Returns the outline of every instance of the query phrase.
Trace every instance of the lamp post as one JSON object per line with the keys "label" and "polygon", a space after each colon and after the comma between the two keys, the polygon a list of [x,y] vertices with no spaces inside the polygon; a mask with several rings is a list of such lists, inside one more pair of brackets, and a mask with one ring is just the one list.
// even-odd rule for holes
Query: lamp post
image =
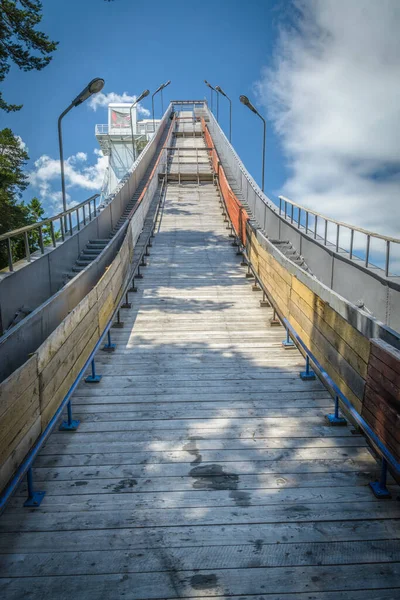
{"label": "lamp post", "polygon": [[130,116],[131,136],[132,140],[133,160],[134,163],[135,159],[135,147],[134,138],[133,127],[132,112],[132,108],[139,102],[144,98],[148,96],[150,92],[147,88],[140,95],[132,104],[129,111]]}
{"label": "lamp post", "polygon": [[221,87],[217,85],[215,89],[218,92],[228,99],[230,106],[229,126],[229,140],[231,143],[232,124],[232,104],[231,100],[227,95],[221,88]]}
{"label": "lamp post", "polygon": [[240,102],[246,106],[260,118],[263,122],[263,147],[262,170],[262,190],[264,193],[264,182],[265,160],[266,137],[266,122],[264,118],[260,114],[254,106],[252,105],[247,96],[241,94],[240,98]]}
{"label": "lamp post", "polygon": [[[81,92],[61,114],[58,119],[58,129],[59,149],[60,159],[61,181],[62,191],[63,213],[67,210],[66,198],[64,165],[62,131],[61,123],[64,116],[73,108],[79,105],[85,101],[92,95],[101,91],[104,86],[104,79],[100,78],[94,78]],[[66,230],[66,216],[64,216],[64,226]]]}
{"label": "lamp post", "polygon": [[167,87],[171,82],[169,79],[163,86],[161,89],[161,112],[163,116],[163,89]]}
{"label": "lamp post", "polygon": [[217,120],[218,122],[219,104],[219,98],[217,90],[206,80],[204,80],[205,84],[210,88],[211,92],[211,112],[213,109],[212,100],[213,96],[212,95],[212,91],[216,92],[217,102],[217,110],[216,114]]}
{"label": "lamp post", "polygon": [[[161,97],[162,99],[162,90],[166,87],[171,83],[170,79],[169,81],[161,85],[152,95],[152,110],[153,128],[153,132],[155,132],[155,126],[154,107],[154,96],[159,92],[161,92]],[[162,102],[162,115],[163,113],[163,101],[161,100]]]}

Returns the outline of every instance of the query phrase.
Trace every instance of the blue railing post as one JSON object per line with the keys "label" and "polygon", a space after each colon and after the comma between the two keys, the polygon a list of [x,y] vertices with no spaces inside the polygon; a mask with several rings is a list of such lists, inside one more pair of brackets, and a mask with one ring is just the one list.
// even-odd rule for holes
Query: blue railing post
{"label": "blue railing post", "polygon": [[379,499],[390,499],[391,495],[386,485],[387,479],[387,462],[385,458],[382,458],[381,471],[380,477],[379,481],[371,482],[370,481],[369,485],[373,492],[375,496]]}
{"label": "blue railing post", "polygon": [[285,348],[295,348],[295,345],[290,337],[288,328],[286,331],[286,339],[282,341],[282,346]]}
{"label": "blue railing post", "polygon": [[33,480],[32,467],[30,467],[27,472],[28,499],[24,502],[24,507],[28,507],[33,508],[39,507],[45,495],[45,491],[34,491]]}
{"label": "blue railing post", "polygon": [[134,278],[133,276],[131,286],[128,290],[128,292],[135,293],[137,292],[137,288],[135,287],[135,283]]}
{"label": "blue railing post", "polygon": [[71,402],[70,400],[67,404],[67,415],[68,419],[67,421],[63,421],[59,427],[60,432],[61,431],[74,431],[78,429],[80,422],[79,420],[73,420],[72,417],[72,407]]}
{"label": "blue railing post", "polygon": [[335,397],[335,407],[334,414],[330,414],[326,415],[326,418],[329,424],[333,426],[345,426],[347,423],[345,418],[341,417],[340,418],[339,409],[339,398],[337,394]]}
{"label": "blue railing post", "polygon": [[310,380],[315,380],[316,376],[314,372],[310,368],[310,362],[309,357],[310,356],[306,355],[306,370],[300,373],[300,378],[305,381]]}
{"label": "blue railing post", "polygon": [[128,290],[125,295],[125,301],[122,305],[121,303],[121,308],[125,308],[127,309],[131,308],[131,303],[129,301]]}
{"label": "blue railing post", "polygon": [[260,307],[270,307],[271,305],[265,293],[265,291],[263,291],[263,298],[264,299],[260,300]]}
{"label": "blue railing post", "polygon": [[120,320],[120,310],[118,310],[117,313],[117,321],[112,324],[112,327],[115,328],[123,328],[124,324],[125,323]]}
{"label": "blue railing post", "polygon": [[116,347],[116,344],[112,343],[111,338],[110,330],[108,330],[107,335],[107,343],[103,346],[102,351],[109,352],[114,352]]}
{"label": "blue railing post", "polygon": [[92,375],[87,377],[86,376],[85,382],[90,383],[97,383],[101,380],[102,376],[103,375],[98,375],[96,374],[95,365],[95,360],[93,359],[91,363],[91,365]]}

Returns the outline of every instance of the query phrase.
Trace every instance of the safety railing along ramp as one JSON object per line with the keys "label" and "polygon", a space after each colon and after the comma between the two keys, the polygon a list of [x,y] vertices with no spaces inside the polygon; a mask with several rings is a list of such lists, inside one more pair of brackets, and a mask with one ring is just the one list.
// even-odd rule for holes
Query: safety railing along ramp
{"label": "safety railing along ramp", "polygon": [[364,438],[351,427],[329,427],[323,416],[332,410],[332,397],[318,380],[300,380],[305,361],[296,348],[282,346],[283,328],[269,323],[273,314],[232,243],[230,223],[222,217],[219,190],[212,181],[201,178],[188,143],[190,128],[174,140],[184,165],[185,179],[180,182],[176,150],[171,150],[173,178],[166,185],[164,201],[150,253],[119,316],[124,325],[111,329],[114,352],[99,352],[95,361],[102,380],[96,384],[81,383],[73,396],[74,418],[81,420],[77,431],[54,431],[33,467],[37,487],[47,493],[40,507],[31,510],[21,507],[27,490],[21,485],[0,520],[1,598],[5,600],[35,599],[133,599],[239,597],[297,600],[393,600],[400,596],[400,513],[396,486],[389,485],[393,497],[382,503],[373,496],[367,484],[378,475],[378,467]]}

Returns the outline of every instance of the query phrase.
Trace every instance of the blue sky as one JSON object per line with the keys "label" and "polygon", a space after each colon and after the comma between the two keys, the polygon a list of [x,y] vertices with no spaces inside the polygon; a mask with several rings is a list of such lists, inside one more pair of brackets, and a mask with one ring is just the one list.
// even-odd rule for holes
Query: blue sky
{"label": "blue sky", "polygon": [[[267,119],[266,193],[273,199],[280,193],[330,216],[400,238],[400,35],[400,1],[395,0],[204,0],[198,3],[178,0],[145,2],[130,0],[43,0],[43,20],[40,28],[60,44],[50,65],[41,72],[24,73],[13,67],[4,85],[5,98],[10,102],[24,103],[23,110],[14,114],[0,114],[0,127],[9,126],[29,147],[32,184],[24,197],[42,194],[49,215],[59,206],[57,117],[90,79],[99,75],[106,80],[104,94],[138,94],[147,87],[152,91],[169,78],[173,83],[165,90],[165,100],[210,97],[203,79],[222,87],[233,100],[233,144],[250,172],[260,184],[262,132],[260,120],[239,102],[239,94],[247,94]],[[64,121],[64,147],[74,185],[67,189],[72,200],[79,201],[92,194],[102,166],[94,133],[95,123],[106,123],[107,110],[99,107],[95,113],[87,103],[71,111]],[[221,125],[228,131],[228,103],[220,96]],[[151,100],[145,99],[143,106],[151,109]],[[38,174],[49,180],[45,187]]]}
{"label": "blue sky", "polygon": [[[53,39],[60,42],[51,64],[40,72],[24,73],[13,67],[6,81],[5,91],[8,101],[25,104],[19,114],[1,114],[1,126],[10,126],[27,144],[32,163],[43,155],[58,159],[57,120],[59,114],[91,78],[99,75],[105,79],[104,93],[138,94],[147,87],[152,91],[168,78],[173,82],[164,92],[164,106],[169,99],[209,98],[209,91],[203,82],[206,77],[213,85],[220,85],[233,100],[233,143],[252,174],[260,181],[262,130],[259,119],[239,103],[239,94],[246,94],[254,100],[253,83],[259,79],[262,68],[270,63],[277,34],[277,25],[283,14],[281,1],[203,0],[200,4],[184,1],[137,3],[132,0],[115,0],[109,3],[102,0],[43,0],[42,29]],[[74,109],[64,120],[63,131],[65,157],[81,152],[88,154],[88,163],[97,161],[93,149],[98,147],[94,134],[94,124],[107,122],[105,107],[94,112],[87,104]],[[266,190],[271,193],[282,185],[286,172],[277,140],[270,127],[268,132]],[[223,127],[228,127],[228,102],[220,96],[220,119]],[[72,199],[81,200],[93,192],[76,187],[68,189]],[[24,196],[29,197],[39,191],[32,185]],[[53,179],[52,189],[60,189],[58,181]],[[152,108],[148,98],[143,103],[144,108]]]}

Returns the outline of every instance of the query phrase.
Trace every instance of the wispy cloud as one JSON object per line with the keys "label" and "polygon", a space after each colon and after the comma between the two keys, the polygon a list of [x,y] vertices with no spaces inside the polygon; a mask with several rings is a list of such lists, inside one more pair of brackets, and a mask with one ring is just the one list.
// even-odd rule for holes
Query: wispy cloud
{"label": "wispy cloud", "polygon": [[[94,191],[100,191],[105,171],[108,163],[108,157],[103,156],[101,150],[94,149],[95,161],[92,165],[89,161],[87,153],[79,152],[71,156],[65,160],[64,166],[66,186],[69,191],[80,189]],[[34,167],[29,174],[30,182],[33,189],[37,191],[41,199],[45,202],[45,206],[48,212],[52,214],[62,209],[60,186],[60,163],[58,159],[54,159],[47,155],[43,155],[34,162]],[[67,200],[70,199],[69,193]]]}
{"label": "wispy cloud", "polygon": [[[121,95],[114,92],[107,93],[109,94],[99,93],[94,95],[88,100],[88,105],[91,109],[95,111],[99,108],[107,107],[111,103],[127,103],[131,104],[136,101],[137,96],[134,95],[132,96],[125,92]],[[138,113],[144,116],[150,116],[150,111],[141,106],[140,103],[137,106]]]}
{"label": "wispy cloud", "polygon": [[294,200],[332,216],[388,234],[400,236],[400,134],[399,130],[400,116],[400,2],[396,0],[362,0],[350,2],[346,0],[292,0],[293,23],[282,26],[274,67],[265,70],[256,86],[260,99],[268,108],[269,116],[282,140],[291,170],[291,175],[286,182],[282,191]]}

